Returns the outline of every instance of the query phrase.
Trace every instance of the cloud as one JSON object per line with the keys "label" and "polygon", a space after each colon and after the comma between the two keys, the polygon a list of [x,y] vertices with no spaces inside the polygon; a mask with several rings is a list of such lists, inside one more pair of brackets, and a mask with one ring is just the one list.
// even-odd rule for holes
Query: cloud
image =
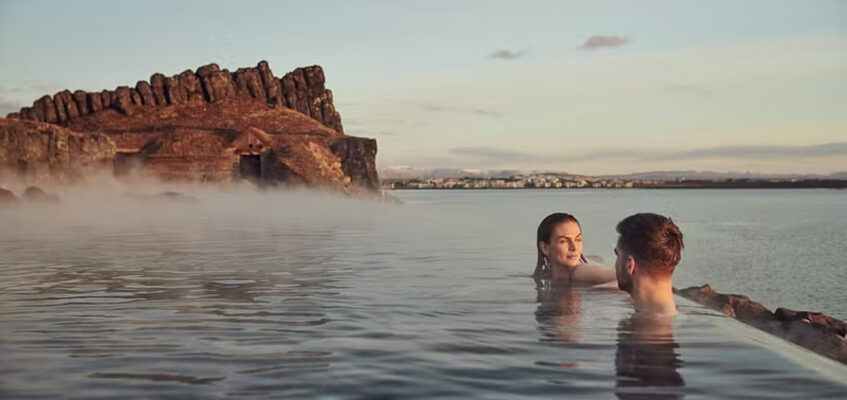
{"label": "cloud", "polygon": [[504,115],[501,112],[482,109],[476,108],[470,110],[470,112],[479,115],[489,116],[500,117]]}
{"label": "cloud", "polygon": [[571,151],[554,154],[531,153],[499,148],[483,146],[455,147],[449,150],[450,155],[470,157],[476,165],[483,165],[487,167],[494,167],[511,163],[565,164],[607,160],[631,162],[680,161],[711,159],[748,160],[788,160],[798,158],[809,158],[829,156],[847,156],[847,142],[839,142],[806,146],[777,146],[757,145],[716,147],[679,151],[667,151],[624,148],[590,152],[575,153]]}
{"label": "cloud", "polygon": [[[411,106],[424,111],[432,113],[445,113],[473,115],[492,117],[501,117],[506,115],[502,112],[495,110],[478,107],[446,104],[438,101],[433,102],[429,101],[399,99],[389,99],[388,102],[394,105],[399,104],[406,106]],[[407,117],[403,119],[408,119],[408,115],[413,113],[407,113]]]}
{"label": "cloud", "polygon": [[[46,93],[49,93],[53,86],[42,83],[25,83],[13,86],[0,85],[0,117],[5,117],[8,113],[19,112],[22,107],[35,99],[40,97]],[[28,98],[33,100],[28,100]]]}
{"label": "cloud", "polygon": [[442,113],[441,112],[461,114],[468,114],[492,117],[501,117],[504,115],[502,112],[475,107],[446,106],[429,103],[416,103],[425,111]]}
{"label": "cloud", "polygon": [[21,107],[19,104],[11,103],[1,96],[0,97],[0,117],[5,117],[7,114],[20,111]]}
{"label": "cloud", "polygon": [[517,51],[506,49],[499,49],[494,51],[489,54],[489,58],[493,59],[512,60],[522,58],[529,54],[529,49],[525,48]]}
{"label": "cloud", "polygon": [[538,159],[538,156],[527,153],[511,150],[507,150],[484,146],[471,146],[467,147],[457,147],[449,150],[450,154],[468,156],[482,159],[500,162],[531,161]]}
{"label": "cloud", "polygon": [[352,131],[355,133],[355,136],[377,138],[393,136],[397,136],[397,133],[393,131],[383,130],[356,129]]}
{"label": "cloud", "polygon": [[21,86],[0,86],[0,93],[14,93],[18,94],[25,93],[35,94],[39,93],[43,94],[48,93],[55,89],[56,85],[55,84],[39,83],[30,84]]}
{"label": "cloud", "polygon": [[370,120],[368,121],[363,121],[355,119],[344,120],[344,126],[346,131],[355,136],[376,137],[396,136],[399,129],[386,129],[385,127],[387,120],[377,121]]}
{"label": "cloud", "polygon": [[609,47],[617,47],[627,45],[630,41],[628,37],[624,36],[598,35],[593,35],[586,39],[584,43],[579,47],[583,49],[591,50]]}
{"label": "cloud", "polygon": [[737,158],[802,157],[827,156],[838,155],[847,155],[847,142],[804,146],[730,146],[701,149],[683,152],[676,155],[676,158],[690,159],[691,158],[709,158],[716,157]]}
{"label": "cloud", "polygon": [[692,95],[703,97],[710,97],[714,95],[714,92],[705,88],[692,85],[680,84],[675,84],[673,85],[669,85],[667,89],[673,92],[681,94]]}
{"label": "cloud", "polygon": [[685,160],[715,158],[740,159],[784,159],[792,157],[846,156],[847,156],[847,142],[837,142],[824,144],[804,146],[781,146],[761,145],[727,146],[715,147],[681,151],[657,151],[634,149],[618,149],[606,151],[591,152],[575,157],[568,157],[572,161],[583,161],[601,159],[623,159],[644,161],[661,159],[668,160]]}
{"label": "cloud", "polygon": [[448,111],[446,107],[431,104],[427,104],[425,103],[426,104],[421,104],[421,108],[427,111],[437,112],[441,112]]}

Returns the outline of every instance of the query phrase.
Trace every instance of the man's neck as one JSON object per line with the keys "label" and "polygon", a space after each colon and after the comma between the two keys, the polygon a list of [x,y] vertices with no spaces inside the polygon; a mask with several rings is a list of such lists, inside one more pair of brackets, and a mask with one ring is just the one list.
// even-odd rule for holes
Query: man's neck
{"label": "man's neck", "polygon": [[631,294],[636,311],[659,315],[674,315],[677,313],[673,296],[673,292],[672,281],[670,277],[657,279],[647,276],[635,280]]}

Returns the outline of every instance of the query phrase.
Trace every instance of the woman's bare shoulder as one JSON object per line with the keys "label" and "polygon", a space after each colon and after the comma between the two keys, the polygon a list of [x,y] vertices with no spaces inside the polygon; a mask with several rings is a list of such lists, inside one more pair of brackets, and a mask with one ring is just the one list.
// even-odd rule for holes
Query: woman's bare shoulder
{"label": "woman's bare shoulder", "polygon": [[592,283],[604,283],[614,281],[616,280],[615,272],[612,267],[595,264],[585,263],[576,267],[573,274],[573,280],[576,281]]}

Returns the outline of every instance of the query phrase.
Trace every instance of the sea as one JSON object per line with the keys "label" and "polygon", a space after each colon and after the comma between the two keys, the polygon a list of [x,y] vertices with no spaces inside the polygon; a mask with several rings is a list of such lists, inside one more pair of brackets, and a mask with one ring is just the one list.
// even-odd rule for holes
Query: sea
{"label": "sea", "polygon": [[19,399],[235,398],[346,399],[441,398],[510,399],[564,397],[595,399],[847,398],[847,367],[678,297],[679,316],[657,321],[634,315],[629,297],[618,290],[538,286],[530,276],[535,264],[535,228],[551,212],[568,212],[581,220],[585,253],[612,265],[616,222],[635,212],[654,212],[670,216],[684,232],[685,250],[673,278],[676,288],[709,284],[718,292],[744,294],[768,307],[822,312],[841,319],[847,318],[847,255],[847,191],[814,189],[656,190],[626,189],[396,191],[389,195],[398,201],[349,198],[324,192],[180,187],[183,196],[158,194],[174,188],[113,186],[57,190],[61,201],[0,209],[0,398]]}

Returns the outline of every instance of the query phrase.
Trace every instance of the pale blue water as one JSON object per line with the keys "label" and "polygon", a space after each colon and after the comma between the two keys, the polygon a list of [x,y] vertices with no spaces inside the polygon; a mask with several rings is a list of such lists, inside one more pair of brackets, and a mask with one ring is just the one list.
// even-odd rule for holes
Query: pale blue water
{"label": "pale blue water", "polygon": [[0,211],[0,398],[509,398],[569,396],[581,398],[843,398],[847,392],[845,367],[755,332],[723,316],[680,300],[681,315],[661,329],[632,319],[629,298],[618,291],[584,290],[538,290],[528,276],[534,264],[534,231],[538,220],[551,211],[569,211],[581,219],[586,238],[586,252],[611,257],[615,222],[636,210],[670,214],[685,232],[687,248],[677,274],[678,287],[708,282],[721,291],[739,291],[768,304],[824,311],[843,318],[845,274],[838,264],[845,233],[844,191],[595,191],[506,191],[398,192],[404,206],[297,193],[195,192],[198,202],[139,202],[115,195],[65,192],[63,205]]}
{"label": "pale blue water", "polygon": [[721,292],[746,294],[772,308],[781,307],[824,312],[841,319],[847,319],[847,254],[847,191],[843,190],[528,190],[476,191],[398,191],[397,195],[413,206],[445,218],[485,227],[487,241],[504,252],[497,257],[516,264],[532,264],[532,244],[537,223],[549,213],[559,211],[571,213],[580,220],[585,236],[585,253],[600,255],[611,265],[614,261],[613,250],[617,236],[614,227],[622,218],[637,212],[655,212],[672,217],[684,233],[686,246],[681,263],[675,273],[675,286],[684,287],[708,283]]}

